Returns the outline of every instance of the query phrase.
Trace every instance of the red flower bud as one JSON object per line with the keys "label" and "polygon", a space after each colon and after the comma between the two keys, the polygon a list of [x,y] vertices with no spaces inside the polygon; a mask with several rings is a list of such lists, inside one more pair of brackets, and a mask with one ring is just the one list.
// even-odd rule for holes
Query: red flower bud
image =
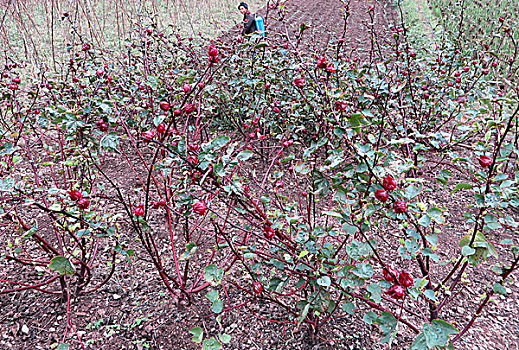
{"label": "red flower bud", "polygon": [[270,239],[274,237],[275,233],[274,229],[271,227],[267,225],[264,228],[264,234],[267,239]]}

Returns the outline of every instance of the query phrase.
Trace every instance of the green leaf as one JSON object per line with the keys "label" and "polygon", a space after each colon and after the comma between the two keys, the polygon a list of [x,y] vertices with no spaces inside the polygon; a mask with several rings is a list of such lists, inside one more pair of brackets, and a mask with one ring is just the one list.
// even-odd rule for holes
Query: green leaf
{"label": "green leaf", "polygon": [[242,161],[245,161],[252,157],[255,154],[250,150],[243,150],[245,151],[241,151],[237,156],[237,160],[238,159]]}
{"label": "green leaf", "polygon": [[493,291],[501,295],[506,295],[506,290],[504,286],[498,283],[495,283],[493,286]]}
{"label": "green leaf", "polygon": [[8,192],[10,191],[14,188],[15,184],[15,179],[11,177],[8,177],[4,179],[0,179],[0,192]]}
{"label": "green leaf", "polygon": [[371,295],[371,299],[377,303],[380,303],[381,301],[381,287],[379,284],[375,283],[370,283],[372,284],[367,285],[366,289]]}
{"label": "green leaf", "polygon": [[310,307],[310,303],[307,303],[303,309],[303,310],[300,315],[297,319],[297,325],[299,326],[304,320],[308,314]]}
{"label": "green leaf", "polygon": [[219,300],[214,301],[212,305],[212,311],[217,314],[221,313],[223,309],[223,304],[222,300],[218,299]]}
{"label": "green leaf", "polygon": [[462,255],[465,256],[469,256],[473,255],[476,251],[476,250],[467,245],[462,248]]}
{"label": "green leaf", "polygon": [[457,191],[463,189],[472,189],[473,187],[473,185],[466,183],[458,183],[455,188],[451,193],[452,194]]}
{"label": "green leaf", "polygon": [[62,275],[72,275],[76,272],[75,269],[69,259],[66,258],[62,256],[59,256],[55,257],[50,261],[49,268],[54,271]]}
{"label": "green leaf", "polygon": [[406,198],[410,200],[417,196],[420,192],[420,189],[412,185],[411,185],[407,187],[403,195]]}
{"label": "green leaf", "polygon": [[223,277],[223,269],[211,264],[211,265],[206,266],[204,270],[204,279],[208,282],[213,286],[216,286],[220,284]]}
{"label": "green leaf", "polygon": [[415,339],[412,344],[411,346],[411,350],[429,350],[429,348],[426,343],[426,339],[424,333],[420,333]]}
{"label": "green leaf", "polygon": [[210,142],[210,148],[213,149],[217,150],[221,148],[225,145],[230,141],[230,137],[226,136],[220,136]]}
{"label": "green leaf", "polygon": [[190,242],[186,244],[186,250],[179,258],[180,261],[188,260],[193,256],[197,249],[196,243]]}
{"label": "green leaf", "polygon": [[373,323],[377,318],[377,314],[375,312],[371,311],[370,311],[363,315],[363,321],[368,324],[373,324]]}
{"label": "green leaf", "polygon": [[398,322],[394,315],[388,312],[382,312],[380,316],[374,322],[379,325],[383,336],[380,343],[391,343],[397,333]]}
{"label": "green leaf", "polygon": [[219,292],[218,291],[213,289],[206,294],[206,298],[212,303],[214,303],[217,299],[218,301],[219,296]]}
{"label": "green leaf", "polygon": [[194,327],[188,332],[194,335],[193,336],[192,341],[196,343],[201,343],[203,338],[203,333],[204,335],[203,329],[200,327]]}
{"label": "green leaf", "polygon": [[64,343],[60,343],[56,348],[55,350],[69,350],[69,345]]}
{"label": "green leaf", "polygon": [[355,305],[353,303],[349,302],[347,303],[342,305],[342,310],[351,315],[353,315],[355,312]]}
{"label": "green leaf", "polygon": [[102,147],[111,150],[116,150],[119,145],[119,137],[116,132],[112,132],[107,134],[101,139],[100,144]]}
{"label": "green leaf", "polygon": [[419,219],[418,224],[424,227],[428,227],[429,226],[431,222],[431,218],[427,215],[424,215]]}
{"label": "green leaf", "polygon": [[372,266],[368,264],[360,263],[362,264],[359,264],[351,270],[352,273],[360,278],[364,279],[368,279],[372,277],[374,272]]}
{"label": "green leaf", "polygon": [[210,338],[205,340],[203,344],[203,350],[219,350],[222,348],[222,344],[216,339],[213,337]]}
{"label": "green leaf", "polygon": [[428,289],[423,292],[423,293],[426,297],[432,301],[435,301],[436,300],[435,296],[435,292],[433,291],[434,290]]}
{"label": "green leaf", "polygon": [[318,279],[317,282],[318,285],[325,287],[327,287],[331,285],[331,280],[329,276],[323,276],[323,277]]}
{"label": "green leaf", "polygon": [[444,321],[439,319],[435,319],[429,324],[424,324],[423,328],[425,337],[426,343],[429,348],[433,348],[437,346],[442,347],[446,346],[449,340],[449,335],[458,333],[457,329],[448,323]]}
{"label": "green leaf", "polygon": [[219,334],[219,338],[222,343],[226,344],[230,343],[231,339],[231,336],[227,334]]}

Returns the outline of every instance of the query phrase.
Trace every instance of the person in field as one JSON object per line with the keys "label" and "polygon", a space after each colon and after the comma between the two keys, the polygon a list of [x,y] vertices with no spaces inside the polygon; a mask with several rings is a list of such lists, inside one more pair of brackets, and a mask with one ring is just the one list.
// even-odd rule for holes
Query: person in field
{"label": "person in field", "polygon": [[255,16],[249,11],[248,4],[244,2],[241,2],[238,7],[238,10],[244,15],[243,22],[243,27],[242,34],[245,35],[251,34],[257,31],[255,20]]}

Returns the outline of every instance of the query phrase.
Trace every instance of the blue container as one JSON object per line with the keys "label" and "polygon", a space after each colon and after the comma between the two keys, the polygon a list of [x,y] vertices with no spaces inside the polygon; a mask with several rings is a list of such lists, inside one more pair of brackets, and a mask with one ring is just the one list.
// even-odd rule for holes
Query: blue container
{"label": "blue container", "polygon": [[257,16],[255,17],[255,21],[257,33],[261,35],[261,36],[265,36],[265,26],[263,17]]}

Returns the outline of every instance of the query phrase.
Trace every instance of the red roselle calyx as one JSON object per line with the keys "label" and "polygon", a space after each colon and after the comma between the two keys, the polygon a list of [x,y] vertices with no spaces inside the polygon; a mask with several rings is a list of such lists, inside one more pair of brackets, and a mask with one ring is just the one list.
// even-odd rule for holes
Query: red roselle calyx
{"label": "red roselle calyx", "polygon": [[80,198],[77,203],[79,208],[82,209],[87,209],[89,207],[90,203],[90,201],[89,200],[85,198]]}
{"label": "red roselle calyx", "polygon": [[480,165],[483,167],[487,167],[491,165],[493,163],[493,159],[490,157],[485,155],[481,155],[478,160]]}
{"label": "red roselle calyx", "polygon": [[197,202],[192,204],[192,208],[194,212],[200,215],[204,215],[206,213],[207,209],[205,202],[201,201],[199,201]]}
{"label": "red roselle calyx", "polygon": [[269,239],[273,238],[275,234],[275,230],[271,227],[267,225],[264,228],[264,234],[267,239]]}
{"label": "red roselle calyx", "polygon": [[403,213],[407,212],[407,203],[403,201],[395,201],[393,204],[393,208],[396,213]]}
{"label": "red roselle calyx", "polygon": [[394,190],[397,186],[396,180],[390,176],[388,174],[383,180],[382,186],[385,190],[390,191]]}
{"label": "red roselle calyx", "polygon": [[388,200],[389,196],[388,192],[385,190],[379,189],[375,192],[375,196],[379,201],[384,202],[386,202]]}
{"label": "red roselle calyx", "polygon": [[70,190],[68,193],[71,199],[75,201],[76,201],[80,200],[83,196],[81,192],[77,190]]}
{"label": "red roselle calyx", "polygon": [[184,106],[184,112],[189,113],[187,114],[194,112],[196,108],[194,104],[188,104]]}
{"label": "red roselle calyx", "polygon": [[394,299],[403,299],[405,295],[405,288],[400,285],[394,285],[388,289],[385,293]]}
{"label": "red roselle calyx", "polygon": [[144,139],[149,141],[153,139],[155,135],[156,134],[152,131],[147,131],[143,133],[142,136]]}
{"label": "red roselle calyx", "polygon": [[260,294],[262,292],[263,288],[262,284],[260,282],[255,281],[252,285],[252,289],[255,294]]}
{"label": "red roselle calyx", "polygon": [[166,198],[162,198],[157,201],[155,201],[152,203],[152,207],[155,209],[162,207],[165,207],[167,204],[167,202]]}
{"label": "red roselle calyx", "polygon": [[144,205],[138,205],[134,210],[134,214],[138,216],[144,216],[145,211],[144,209]]}
{"label": "red roselle calyx", "polygon": [[388,266],[383,269],[383,274],[384,280],[388,281],[389,282],[396,282],[396,280],[395,280],[397,277],[399,275],[397,270],[389,266]]}
{"label": "red roselle calyx", "polygon": [[165,124],[161,123],[157,126],[157,132],[161,134],[165,133],[167,128]]}
{"label": "red roselle calyx", "polygon": [[218,56],[218,51],[214,46],[210,46],[208,50],[208,54],[210,57],[214,57]]}
{"label": "red roselle calyx", "polygon": [[169,103],[165,101],[163,101],[159,102],[159,104],[160,108],[164,111],[168,111],[170,108],[170,107]]}
{"label": "red roselle calyx", "polygon": [[413,286],[414,282],[413,279],[410,274],[404,271],[402,271],[398,276],[398,281],[400,284],[401,285],[407,288]]}
{"label": "red roselle calyx", "polygon": [[305,79],[301,78],[296,78],[294,81],[294,85],[295,85],[299,88],[305,87],[304,86],[306,83]]}

